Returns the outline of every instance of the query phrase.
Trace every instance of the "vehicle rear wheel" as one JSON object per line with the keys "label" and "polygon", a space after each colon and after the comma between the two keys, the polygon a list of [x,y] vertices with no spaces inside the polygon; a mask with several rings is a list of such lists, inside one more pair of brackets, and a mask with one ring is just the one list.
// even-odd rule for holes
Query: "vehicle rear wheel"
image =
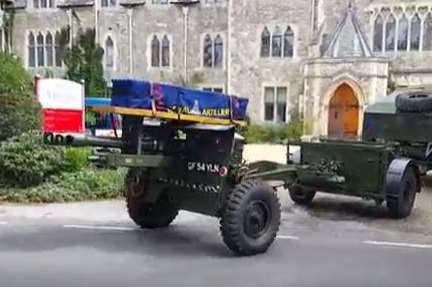
{"label": "vehicle rear wheel", "polygon": [[161,194],[155,203],[150,203],[146,202],[146,196],[151,187],[151,183],[145,176],[137,174],[133,171],[130,171],[126,179],[126,199],[128,212],[130,217],[136,224],[142,228],[155,229],[169,226],[176,217],[178,213],[178,209],[168,198],[165,194]]}
{"label": "vehicle rear wheel", "polygon": [[289,194],[291,199],[297,204],[302,205],[310,205],[316,194],[316,191],[310,190],[298,185],[293,185],[289,190]]}
{"label": "vehicle rear wheel", "polygon": [[398,196],[387,196],[387,207],[391,216],[391,217],[399,219],[408,217],[411,213],[412,209],[414,205],[416,194],[418,192],[419,184],[417,177],[413,168],[409,166],[406,170],[401,182],[399,186],[399,192]]}
{"label": "vehicle rear wheel", "polygon": [[225,206],[222,212],[220,223],[222,236],[225,243],[235,254],[242,256],[248,256],[265,252],[273,242],[279,229],[281,213],[281,209],[279,200],[273,188],[264,182],[258,181],[246,181],[236,186],[227,196]]}

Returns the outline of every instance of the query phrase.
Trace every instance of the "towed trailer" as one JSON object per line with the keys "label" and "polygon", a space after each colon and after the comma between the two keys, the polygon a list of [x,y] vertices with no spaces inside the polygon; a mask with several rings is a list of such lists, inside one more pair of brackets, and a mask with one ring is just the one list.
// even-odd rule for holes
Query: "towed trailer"
{"label": "towed trailer", "polygon": [[294,202],[305,205],[311,203],[317,191],[354,196],[375,200],[379,206],[385,201],[390,214],[393,218],[403,218],[410,215],[417,195],[421,190],[421,176],[432,168],[432,134],[428,131],[432,131],[432,92],[422,89],[401,89],[379,100],[365,109],[362,139],[357,141],[322,139],[315,142],[306,142],[288,143],[288,155],[290,146],[297,145],[301,150],[299,159],[288,158],[288,164],[297,163],[308,168],[299,168],[296,181],[286,184],[290,189],[290,196]]}
{"label": "towed trailer", "polygon": [[[122,115],[122,138],[112,139],[83,135],[63,135],[45,134],[45,141],[54,144],[101,146],[119,150],[101,155],[98,163],[110,167],[129,167],[125,182],[126,190],[125,194],[129,216],[141,228],[156,228],[167,227],[175,218],[180,210],[187,210],[219,218],[222,238],[227,246],[237,255],[251,255],[265,252],[275,239],[280,225],[281,209],[276,192],[276,187],[283,186],[289,189],[291,197],[296,203],[305,204],[310,202],[317,191],[321,191],[356,196],[375,200],[379,202],[386,201],[391,215],[398,218],[409,216],[413,206],[416,193],[420,191],[420,172],[416,161],[400,155],[398,145],[373,142],[360,142],[324,140],[317,142],[292,142],[288,144],[287,165],[264,161],[246,164],[242,158],[244,139],[236,134],[236,127],[243,125],[246,112],[247,100],[225,95],[136,80],[114,80],[113,85],[113,98],[110,106],[95,106],[94,109],[102,112],[115,113]],[[294,144],[300,147],[300,158],[294,160],[289,151]]]}

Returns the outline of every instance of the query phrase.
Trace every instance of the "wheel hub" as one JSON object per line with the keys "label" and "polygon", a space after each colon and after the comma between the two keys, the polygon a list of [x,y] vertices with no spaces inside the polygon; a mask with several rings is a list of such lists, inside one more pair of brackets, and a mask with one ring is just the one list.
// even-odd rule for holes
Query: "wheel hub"
{"label": "wheel hub", "polygon": [[269,227],[271,219],[271,215],[270,210],[267,205],[267,204],[261,201],[254,201],[248,205],[245,215],[244,220],[244,228],[245,232],[249,237],[254,238],[258,238],[266,232]]}

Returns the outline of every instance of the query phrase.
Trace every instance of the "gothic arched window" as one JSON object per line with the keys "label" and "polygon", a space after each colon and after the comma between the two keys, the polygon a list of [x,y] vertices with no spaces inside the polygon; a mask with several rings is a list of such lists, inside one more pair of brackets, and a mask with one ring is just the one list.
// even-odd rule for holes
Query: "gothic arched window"
{"label": "gothic arched window", "polygon": [[203,52],[203,66],[206,67],[212,67],[213,55],[213,42],[211,36],[208,34],[207,34],[204,39]]}
{"label": "gothic arched window", "polygon": [[420,48],[421,25],[421,20],[418,14],[416,13],[412,19],[411,22],[411,31],[410,46],[410,50],[418,51]]}
{"label": "gothic arched window", "polygon": [[408,37],[409,23],[407,18],[406,15],[402,15],[404,16],[399,20],[398,39],[398,43],[397,47],[399,51],[406,51],[408,47]]}
{"label": "gothic arched window", "polygon": [[159,67],[160,65],[160,42],[157,36],[155,34],[151,42],[151,66],[154,67]]}
{"label": "gothic arched window", "polygon": [[170,42],[167,36],[165,35],[162,40],[162,52],[161,50],[162,56],[161,54],[162,62],[162,67],[169,67],[170,65]]}
{"label": "gothic arched window", "polygon": [[265,27],[261,35],[261,57],[269,57],[270,55],[271,35],[267,27]]}
{"label": "gothic arched window", "polygon": [[395,51],[395,47],[396,41],[395,43],[396,37],[396,20],[392,13],[388,18],[385,26],[386,31],[385,48],[386,51]]}
{"label": "gothic arched window", "polygon": [[35,67],[36,63],[35,59],[36,59],[35,53],[36,55],[35,42],[35,38],[32,32],[30,32],[30,33],[28,36],[28,66],[31,67]]}
{"label": "gothic arched window", "polygon": [[377,52],[381,52],[383,47],[383,23],[383,19],[381,15],[379,15],[376,19],[374,24],[373,43],[373,51]]}
{"label": "gothic arched window", "polygon": [[424,22],[423,33],[423,50],[432,50],[432,14],[429,13]]}
{"label": "gothic arched window", "polygon": [[277,25],[272,36],[272,56],[275,57],[282,57],[282,33],[279,27]]}
{"label": "gothic arched window", "polygon": [[45,47],[46,61],[46,65],[51,67],[52,65],[53,67],[53,58],[54,54],[53,49],[53,38],[51,33],[49,32],[48,32],[45,39]]}
{"label": "gothic arched window", "polygon": [[214,67],[222,67],[223,65],[224,50],[223,41],[222,37],[219,35],[217,35],[214,41]]}
{"label": "gothic arched window", "polygon": [[111,37],[109,35],[106,39],[105,44],[105,66],[108,68],[114,68],[114,43]]}
{"label": "gothic arched window", "polygon": [[288,26],[287,29],[284,34],[284,41],[283,56],[286,57],[293,57],[294,51],[294,33],[290,26]]}
{"label": "gothic arched window", "polygon": [[40,32],[37,36],[36,40],[37,46],[37,66],[43,66],[45,65],[44,56],[44,37]]}

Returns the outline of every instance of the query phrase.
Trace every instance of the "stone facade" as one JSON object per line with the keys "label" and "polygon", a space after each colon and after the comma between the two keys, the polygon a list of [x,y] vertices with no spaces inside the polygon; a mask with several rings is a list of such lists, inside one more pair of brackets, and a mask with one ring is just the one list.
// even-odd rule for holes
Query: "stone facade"
{"label": "stone facade", "polygon": [[[132,74],[146,79],[178,82],[195,79],[195,84],[203,88],[216,88],[228,93],[250,98],[249,115],[254,122],[259,123],[295,120],[302,118],[311,125],[307,132],[312,135],[328,135],[329,103],[337,88],[344,83],[350,86],[358,100],[360,135],[363,109],[378,97],[386,95],[388,86],[415,86],[432,84],[432,49],[428,48],[429,35],[428,16],[432,11],[432,4],[427,1],[399,0],[317,0],[297,1],[263,0],[94,0],[18,0],[8,7],[16,10],[11,42],[11,50],[20,57],[31,72],[42,74],[48,69],[51,74],[61,76],[65,67],[46,67],[46,62],[40,67],[29,67],[29,33],[53,33],[69,26],[73,37],[82,28],[90,27],[96,29],[97,40],[103,48],[109,37],[113,43],[112,55],[114,63],[105,69],[107,78]],[[161,67],[152,67],[152,37],[169,39],[169,65]],[[223,53],[213,50],[213,58],[222,56],[222,64],[215,67],[205,65],[204,38],[209,34],[213,40],[217,37],[223,41]],[[41,6],[44,1],[53,4],[53,8],[36,8]],[[415,30],[414,16],[420,18],[419,31]],[[402,31],[405,17],[409,21],[408,30]],[[394,15],[397,24],[393,27],[389,15]],[[405,49],[402,39],[405,35],[409,42]],[[383,36],[381,51],[376,40]],[[390,34],[394,32],[396,36],[394,44]],[[420,34],[418,49],[415,39]],[[380,25],[378,17],[383,18],[384,24]],[[263,47],[268,39],[269,50]]]}

